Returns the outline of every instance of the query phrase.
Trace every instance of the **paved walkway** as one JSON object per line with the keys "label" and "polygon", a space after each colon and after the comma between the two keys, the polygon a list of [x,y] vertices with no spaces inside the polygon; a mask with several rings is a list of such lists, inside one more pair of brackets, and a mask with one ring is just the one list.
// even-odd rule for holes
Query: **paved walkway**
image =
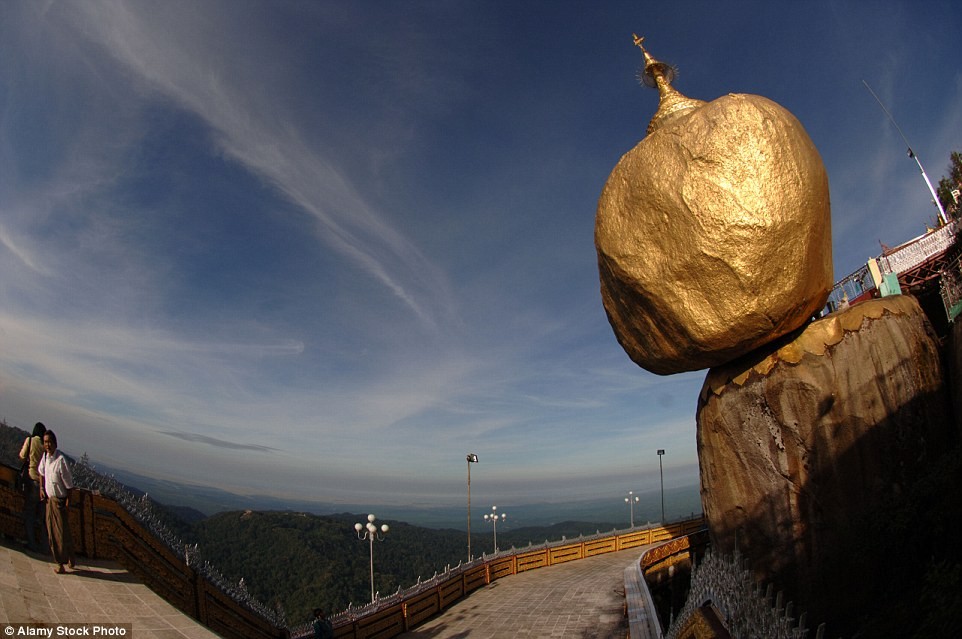
{"label": "paved walkway", "polygon": [[15,542],[0,538],[0,632],[5,637],[11,624],[45,624],[48,628],[60,623],[112,626],[125,623],[132,630],[125,635],[139,639],[217,639],[216,635],[162,599],[123,568],[112,562],[80,558],[75,571],[64,575],[57,575],[49,558],[25,551]]}
{"label": "paved walkway", "polygon": [[434,618],[400,637],[429,637],[433,639],[488,638],[514,638],[519,637],[596,639],[625,638],[629,632],[625,615],[624,574],[626,566],[635,561],[647,550],[647,546],[586,558],[505,577],[475,591]]}
{"label": "paved walkway", "polygon": [[[531,638],[624,639],[629,632],[625,613],[624,575],[626,566],[639,559],[648,546],[602,555],[504,577],[476,591],[403,637],[423,637],[437,639],[476,638]],[[217,635],[173,607],[114,562],[81,558],[74,572],[58,576],[49,558],[27,552],[14,542],[0,538],[0,632],[6,636],[10,624],[43,624],[50,628],[58,623],[115,625],[128,623],[135,639],[217,639]]]}

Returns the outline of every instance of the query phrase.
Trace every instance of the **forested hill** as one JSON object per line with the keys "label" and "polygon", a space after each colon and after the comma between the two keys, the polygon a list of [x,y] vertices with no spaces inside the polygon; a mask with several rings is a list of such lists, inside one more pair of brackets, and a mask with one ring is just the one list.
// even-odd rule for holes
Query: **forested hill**
{"label": "forested hill", "polygon": [[[249,511],[218,514],[196,524],[193,531],[204,557],[234,581],[243,578],[248,591],[267,605],[282,604],[291,623],[307,622],[311,608],[319,606],[333,612],[344,610],[349,603],[364,604],[370,600],[370,543],[358,539],[353,526],[355,522],[367,522],[362,515],[347,515],[320,516],[302,513]],[[421,528],[398,522],[387,522],[391,528],[382,541],[375,541],[374,558],[376,589],[384,595],[414,584],[420,576],[427,579],[446,564],[456,564],[465,556],[465,532]]]}
{"label": "forested hill", "polygon": [[7,425],[5,422],[0,422],[0,462],[8,466],[19,468],[20,461],[18,456],[25,439],[30,433],[16,427]]}
{"label": "forested hill", "polygon": [[[353,527],[356,522],[366,523],[366,516],[350,514],[320,516],[303,513],[245,511],[214,515],[194,525],[192,531],[203,552],[203,556],[235,582],[243,578],[249,593],[267,605],[282,604],[291,625],[307,621],[311,610],[318,606],[332,612],[344,611],[349,603],[360,605],[370,601],[370,547],[368,541],[358,539]],[[390,520],[378,522],[388,523],[390,528],[383,541],[374,541],[375,588],[384,596],[395,592],[399,586],[406,588],[466,559],[466,531],[428,529]],[[593,534],[598,529],[611,530],[614,526],[594,523],[565,522],[551,527],[523,528],[498,534],[499,548],[524,547],[530,542],[543,543],[546,539],[575,538],[580,534]],[[476,556],[492,550],[492,535],[489,529],[472,535],[472,550]]]}

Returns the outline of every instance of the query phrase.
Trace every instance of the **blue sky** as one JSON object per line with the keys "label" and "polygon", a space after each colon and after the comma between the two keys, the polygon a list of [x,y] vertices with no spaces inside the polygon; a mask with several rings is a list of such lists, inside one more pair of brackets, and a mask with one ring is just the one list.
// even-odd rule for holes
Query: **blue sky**
{"label": "blue sky", "polygon": [[836,279],[881,250],[922,233],[937,213],[905,145],[861,81],[867,81],[894,115],[934,181],[944,174],[950,152],[962,148],[961,9],[951,1],[877,2],[97,2],[3,2],[0,17],[0,416],[25,429],[40,419],[58,432],[64,450],[119,469],[239,492],[362,503],[461,504],[468,451],[481,457],[472,470],[472,496],[482,504],[615,496],[658,487],[658,448],[665,448],[665,486],[697,483],[694,410],[704,371],[659,377],[633,365],[614,339],[601,305],[593,237],[595,206],[605,180],[618,158],[642,138],[658,97],[636,81],[642,58],[631,33],[644,35],[651,54],[678,67],[677,89],[706,101],[730,92],[762,94],[798,116],[822,155],[830,178]]}

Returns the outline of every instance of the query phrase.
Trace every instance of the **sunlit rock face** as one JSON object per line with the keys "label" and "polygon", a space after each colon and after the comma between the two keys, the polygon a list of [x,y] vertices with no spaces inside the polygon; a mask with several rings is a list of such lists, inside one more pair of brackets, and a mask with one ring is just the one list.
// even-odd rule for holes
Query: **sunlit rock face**
{"label": "sunlit rock face", "polygon": [[737,546],[759,578],[774,582],[802,604],[816,620],[850,616],[870,575],[865,566],[884,568],[890,560],[862,540],[867,531],[859,528],[880,506],[900,494],[951,442],[950,417],[937,344],[927,319],[914,298],[898,296],[861,303],[808,325],[804,330],[730,364],[710,370],[701,391],[697,412],[697,441],[704,510],[715,550],[731,554]]}
{"label": "sunlit rock face", "polygon": [[608,178],[597,207],[595,234],[603,303],[616,337],[631,359],[650,372],[666,374],[715,366],[729,361],[801,326],[823,307],[832,286],[830,211],[828,180],[821,158],[801,124],[786,109],[761,96],[732,94],[707,103],[683,97],[661,79],[662,100],[646,137],[622,157]]}

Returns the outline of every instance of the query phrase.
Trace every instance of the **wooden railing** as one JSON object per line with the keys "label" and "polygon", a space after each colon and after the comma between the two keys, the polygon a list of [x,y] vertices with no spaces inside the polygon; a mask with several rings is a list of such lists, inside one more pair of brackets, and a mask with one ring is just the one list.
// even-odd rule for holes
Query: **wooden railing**
{"label": "wooden railing", "polygon": [[[229,638],[258,639],[277,639],[289,636],[288,629],[275,627],[261,616],[246,608],[220,590],[143,526],[115,501],[87,490],[75,490],[72,495],[68,520],[77,553],[88,558],[107,559],[117,562],[172,605],[218,634]],[[15,469],[0,464],[0,534],[24,540],[23,495],[14,489]]]}

